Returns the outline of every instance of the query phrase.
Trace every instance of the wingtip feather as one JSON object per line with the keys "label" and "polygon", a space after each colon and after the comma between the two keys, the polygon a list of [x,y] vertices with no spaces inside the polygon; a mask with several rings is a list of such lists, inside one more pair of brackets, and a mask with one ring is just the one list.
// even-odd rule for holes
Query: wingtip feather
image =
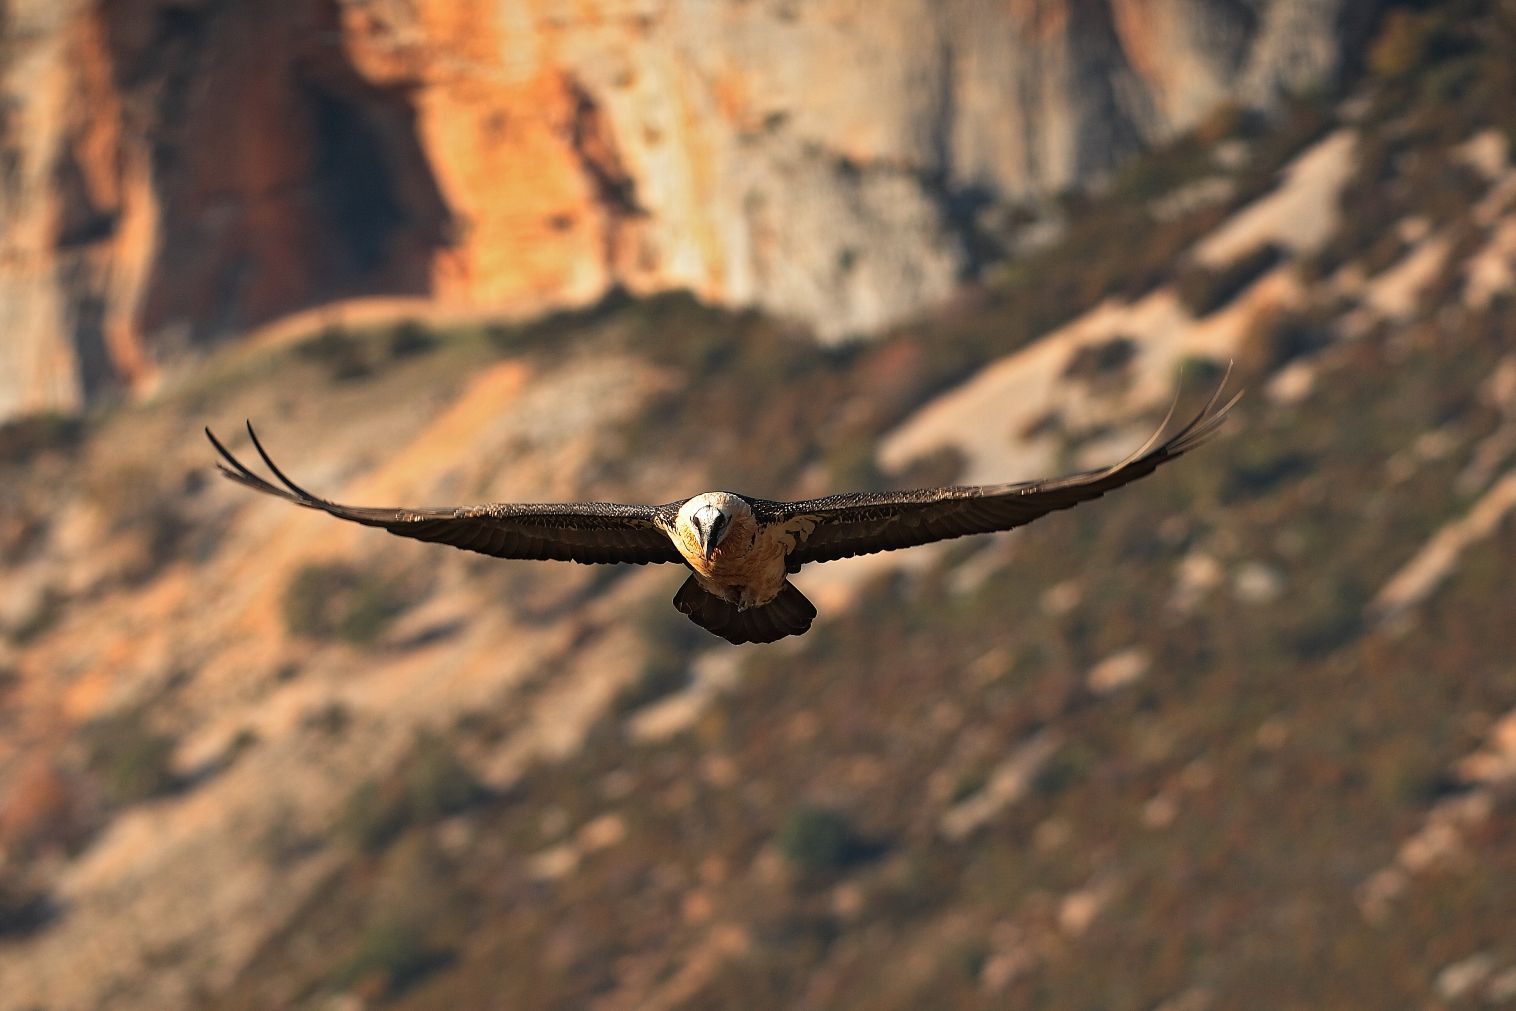
{"label": "wingtip feather", "polygon": [[1235,364],[1229,359],[1227,368],[1221,380],[1202,409],[1197,414],[1164,448],[1167,454],[1176,456],[1189,451],[1209,441],[1216,435],[1246,391],[1245,387],[1238,390],[1220,407],[1216,406],[1226,386]]}
{"label": "wingtip feather", "polygon": [[250,419],[245,419],[246,430],[255,449],[265,464],[276,477],[294,494],[301,499],[314,503],[324,502],[319,497],[312,494],[291,480],[274,462],[258,438]]}
{"label": "wingtip feather", "polygon": [[205,426],[204,430],[207,437],[222,458],[217,464],[219,470],[227,477],[248,486],[262,489],[268,484],[242,464],[213,433],[209,426]]}

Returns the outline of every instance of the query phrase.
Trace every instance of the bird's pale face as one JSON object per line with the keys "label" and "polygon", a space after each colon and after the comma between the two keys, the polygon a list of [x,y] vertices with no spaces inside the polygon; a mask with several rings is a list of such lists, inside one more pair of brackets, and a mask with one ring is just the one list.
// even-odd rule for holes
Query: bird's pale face
{"label": "bird's pale face", "polygon": [[679,514],[680,525],[688,532],[688,539],[692,540],[704,559],[708,561],[732,528],[735,515],[739,508],[746,509],[746,504],[734,496],[724,493],[707,493],[687,501]]}
{"label": "bird's pale face", "polygon": [[717,547],[730,528],[731,516],[716,505],[705,505],[691,515],[691,525],[695,532],[703,557],[709,560]]}

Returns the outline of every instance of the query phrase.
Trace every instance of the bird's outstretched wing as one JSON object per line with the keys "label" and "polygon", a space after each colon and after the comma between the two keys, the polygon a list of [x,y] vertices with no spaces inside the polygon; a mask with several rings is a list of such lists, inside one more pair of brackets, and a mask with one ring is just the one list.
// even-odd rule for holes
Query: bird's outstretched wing
{"label": "bird's outstretched wing", "polygon": [[383,528],[396,535],[445,544],[503,558],[564,560],[585,563],[629,563],[680,562],[681,556],[656,521],[661,516],[672,517],[678,505],[659,506],[596,502],[572,503],[498,503],[452,508],[379,508],[347,506],[315,496],[294,483],[274,464],[248,423],[248,433],[258,454],[284,487],[277,486],[247,468],[206,428],[206,435],[223,459],[217,465],[225,477],[261,492],[356,523]]}
{"label": "bird's outstretched wing", "polygon": [[1054,511],[1070,508],[1149,474],[1163,464],[1191,450],[1213,436],[1242,392],[1217,407],[1226,382],[1225,376],[1206,405],[1188,424],[1160,443],[1174,408],[1152,438],[1127,459],[1110,467],[1052,479],[1001,485],[944,487],[906,491],[844,494],[796,502],[759,501],[752,504],[761,522],[783,524],[797,539],[787,561],[792,572],[804,564],[901,548],[968,535],[1013,529]]}

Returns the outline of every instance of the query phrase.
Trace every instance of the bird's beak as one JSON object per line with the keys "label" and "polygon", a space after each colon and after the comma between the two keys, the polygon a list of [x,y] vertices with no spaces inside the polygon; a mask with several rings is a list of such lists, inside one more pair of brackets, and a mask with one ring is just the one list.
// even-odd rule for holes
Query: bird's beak
{"label": "bird's beak", "polygon": [[700,539],[700,545],[703,557],[708,563],[711,559],[717,546],[714,540],[702,535]]}

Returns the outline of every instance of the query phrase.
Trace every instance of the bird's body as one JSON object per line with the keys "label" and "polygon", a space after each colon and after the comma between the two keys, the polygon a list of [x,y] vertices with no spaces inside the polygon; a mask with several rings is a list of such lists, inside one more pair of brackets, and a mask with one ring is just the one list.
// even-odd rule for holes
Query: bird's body
{"label": "bird's body", "polygon": [[806,564],[1020,526],[1050,512],[1071,507],[1141,477],[1203,442],[1214,433],[1238,397],[1217,408],[1220,386],[1203,410],[1174,436],[1157,445],[1160,432],[1128,459],[1108,468],[1049,480],[986,486],[954,486],[895,492],[851,493],[795,502],[772,501],[720,490],[657,506],[610,503],[504,503],[440,509],[393,509],[346,506],[314,496],[289,480],[271,460],[248,425],[254,448],[285,487],[276,486],[243,466],[207,429],[206,434],[223,458],[221,473],[238,483],[341,518],[419,540],[434,541],[499,557],[603,563],[683,562],[692,572],[673,600],[676,607],[701,626],[733,643],[769,642],[808,630],[816,609],[787,578]]}
{"label": "bird's body", "polygon": [[[786,560],[796,541],[782,526],[759,524],[747,498],[735,493],[721,491],[704,493],[689,500],[681,506],[668,532],[702,589],[745,610],[769,604],[782,589],[787,579]],[[703,534],[695,517],[701,513],[721,516],[718,542],[702,544]]]}

